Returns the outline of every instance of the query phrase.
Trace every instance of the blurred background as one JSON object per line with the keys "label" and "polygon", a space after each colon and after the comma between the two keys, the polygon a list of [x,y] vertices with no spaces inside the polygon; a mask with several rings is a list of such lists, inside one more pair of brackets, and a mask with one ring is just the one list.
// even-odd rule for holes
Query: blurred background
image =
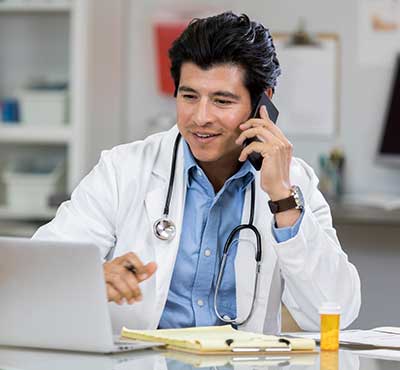
{"label": "blurred background", "polygon": [[339,0],[332,2],[313,0],[246,0],[201,0],[0,0],[0,235],[31,236],[38,226],[53,218],[58,205],[69,197],[72,190],[97,162],[101,151],[119,144],[141,139],[152,133],[170,128],[175,123],[175,102],[172,96],[167,51],[171,42],[193,17],[200,17],[228,10],[246,14],[268,27],[273,34],[282,70],[273,100],[280,111],[278,123],[294,145],[295,154],[311,164],[320,178],[320,186],[332,207],[333,219],[344,250],[360,272],[363,292],[362,312],[353,327],[370,328],[382,323],[398,325],[400,302],[396,288],[400,278],[400,131],[400,0]]}

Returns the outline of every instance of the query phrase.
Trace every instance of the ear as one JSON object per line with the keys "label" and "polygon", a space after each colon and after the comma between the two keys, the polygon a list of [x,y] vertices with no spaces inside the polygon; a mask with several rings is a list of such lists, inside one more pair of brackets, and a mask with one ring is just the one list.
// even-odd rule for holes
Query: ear
{"label": "ear", "polygon": [[272,99],[273,93],[273,89],[270,87],[269,87],[265,90],[265,94],[271,99]]}

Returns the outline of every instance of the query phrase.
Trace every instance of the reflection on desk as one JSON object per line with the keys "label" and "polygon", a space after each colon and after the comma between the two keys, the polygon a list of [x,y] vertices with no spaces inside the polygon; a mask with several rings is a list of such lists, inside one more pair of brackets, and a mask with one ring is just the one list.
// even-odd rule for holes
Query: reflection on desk
{"label": "reflection on desk", "polygon": [[202,368],[207,369],[275,369],[282,368],[286,369],[317,370],[390,370],[399,368],[399,362],[386,361],[378,359],[360,358],[348,350],[341,350],[337,352],[329,352],[313,355],[312,360],[308,357],[301,360],[299,355],[294,359],[285,360],[279,359],[275,362],[271,359],[255,364],[248,358],[244,361],[237,362],[225,361],[221,362],[221,358],[217,358],[214,363],[209,358],[203,363],[204,357],[190,355],[187,359],[183,357],[173,358],[165,352],[151,350],[137,351],[122,354],[104,355],[70,352],[24,349],[5,347],[0,347],[0,369],[5,370],[17,369],[22,370],[151,370],[185,370]]}

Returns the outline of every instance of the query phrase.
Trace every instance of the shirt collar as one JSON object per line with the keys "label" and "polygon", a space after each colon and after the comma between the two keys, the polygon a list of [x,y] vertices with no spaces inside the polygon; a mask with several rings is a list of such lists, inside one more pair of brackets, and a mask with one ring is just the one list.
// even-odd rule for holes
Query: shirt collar
{"label": "shirt collar", "polygon": [[[191,175],[192,169],[196,169],[196,168],[200,171],[202,171],[194,158],[189,146],[185,140],[183,140],[184,164],[184,174],[186,182],[190,187],[191,181],[192,176]],[[249,161],[247,159],[238,171],[225,182],[231,182],[239,178],[243,178],[243,184],[241,185],[241,189],[246,188],[249,183],[255,178],[256,171]]]}

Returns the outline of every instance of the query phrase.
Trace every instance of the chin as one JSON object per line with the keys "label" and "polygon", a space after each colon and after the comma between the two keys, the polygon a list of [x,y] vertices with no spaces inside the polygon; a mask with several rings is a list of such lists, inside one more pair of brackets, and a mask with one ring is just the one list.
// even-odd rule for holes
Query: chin
{"label": "chin", "polygon": [[196,160],[202,162],[213,162],[218,160],[219,158],[219,156],[210,154],[203,151],[195,151],[191,153],[193,154],[193,155]]}

